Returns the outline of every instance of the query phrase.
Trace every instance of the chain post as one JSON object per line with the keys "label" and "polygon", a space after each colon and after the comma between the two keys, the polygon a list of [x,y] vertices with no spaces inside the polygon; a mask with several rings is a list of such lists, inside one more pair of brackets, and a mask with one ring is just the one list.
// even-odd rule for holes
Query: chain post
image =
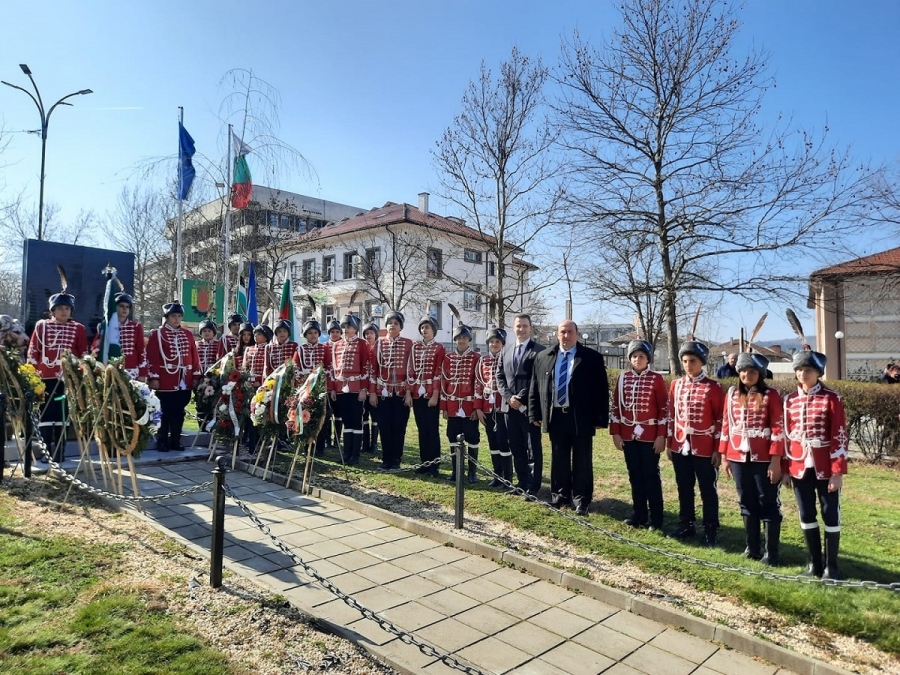
{"label": "chain post", "polygon": [[457,436],[457,443],[455,463],[456,484],[455,497],[455,529],[462,529],[464,525],[464,488],[467,464],[467,456],[465,442],[465,437],[462,433]]}
{"label": "chain post", "polygon": [[228,470],[227,468],[228,456],[220,456],[217,460],[217,467],[212,472],[214,477],[213,486],[213,504],[210,567],[210,587],[218,588],[222,586],[224,544],[224,522],[226,493],[225,488],[225,477]]}

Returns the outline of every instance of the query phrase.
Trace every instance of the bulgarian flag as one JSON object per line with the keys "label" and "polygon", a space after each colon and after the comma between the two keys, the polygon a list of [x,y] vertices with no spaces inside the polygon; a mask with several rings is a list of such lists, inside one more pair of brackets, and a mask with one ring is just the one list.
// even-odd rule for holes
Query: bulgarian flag
{"label": "bulgarian flag", "polygon": [[232,141],[235,157],[234,166],[232,200],[232,207],[239,209],[246,208],[249,204],[252,192],[252,183],[250,171],[246,161],[246,156],[252,149],[240,139],[237,136],[232,129]]}
{"label": "bulgarian flag", "polygon": [[288,321],[291,326],[292,333],[291,338],[296,341],[301,331],[301,327],[298,322],[293,301],[293,293],[292,280],[289,274],[287,274],[283,285],[279,308],[279,318]]}
{"label": "bulgarian flag", "polygon": [[104,294],[103,307],[104,318],[100,323],[98,327],[100,347],[99,360],[106,365],[111,357],[120,357],[122,354],[119,342],[119,325],[115,299],[116,295],[114,284],[116,283],[115,271],[109,275]]}

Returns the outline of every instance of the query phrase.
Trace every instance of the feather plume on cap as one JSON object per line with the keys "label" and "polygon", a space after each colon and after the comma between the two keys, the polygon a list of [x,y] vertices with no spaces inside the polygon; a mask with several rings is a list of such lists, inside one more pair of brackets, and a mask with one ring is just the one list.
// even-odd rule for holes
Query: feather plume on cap
{"label": "feather plume on cap", "polygon": [[761,317],[754,328],[750,336],[748,344],[748,351],[752,351],[752,346],[762,327],[767,317],[767,311]]}
{"label": "feather plume on cap", "polygon": [[456,306],[448,302],[447,305],[453,315],[456,319],[459,324],[463,323],[462,320],[461,315],[459,311]]}
{"label": "feather plume on cap", "polygon": [[315,312],[317,308],[317,305],[315,300],[312,295],[308,294],[306,296],[307,303],[309,304],[312,311]]}
{"label": "feather plume on cap", "polygon": [[697,308],[692,322],[691,329],[689,333],[689,340],[693,341],[697,338],[695,336],[700,314],[702,307],[702,302]]}
{"label": "feather plume on cap", "polygon": [[804,332],[801,324],[797,316],[791,308],[786,308],[786,318],[798,337],[802,345],[802,349],[810,351],[811,347],[806,341]]}
{"label": "feather plume on cap", "polygon": [[67,276],[65,270],[61,264],[58,264],[57,267],[61,285],[61,291],[65,294],[67,290],[68,284]]}

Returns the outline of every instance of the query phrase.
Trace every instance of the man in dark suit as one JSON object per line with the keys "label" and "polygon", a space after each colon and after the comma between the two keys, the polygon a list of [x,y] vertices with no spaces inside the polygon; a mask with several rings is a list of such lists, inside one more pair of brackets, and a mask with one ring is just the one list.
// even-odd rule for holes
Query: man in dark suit
{"label": "man in dark suit", "polygon": [[586,515],[592,498],[593,486],[592,444],[596,429],[608,427],[609,416],[609,394],[605,364],[601,354],[577,342],[577,327],[574,321],[566,320],[559,324],[557,334],[559,344],[537,355],[529,392],[528,415],[532,424],[549,433],[551,444],[551,504],[556,506],[573,505],[578,515]]}
{"label": "man in dark suit", "polygon": [[540,430],[531,425],[528,418],[528,392],[535,356],[546,348],[531,340],[532,326],[530,315],[524,314],[515,317],[513,327],[517,339],[504,347],[498,367],[497,378],[498,389],[504,403],[509,409],[507,415],[507,434],[519,488],[534,496],[541,488],[543,464]]}

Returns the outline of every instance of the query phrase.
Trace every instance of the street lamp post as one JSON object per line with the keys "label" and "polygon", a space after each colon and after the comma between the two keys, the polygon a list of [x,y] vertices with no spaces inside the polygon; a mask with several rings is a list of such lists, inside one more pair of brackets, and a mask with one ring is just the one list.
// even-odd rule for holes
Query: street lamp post
{"label": "street lamp post", "polygon": [[26,64],[20,64],[21,71],[29,78],[34,89],[34,95],[24,88],[5,81],[0,81],[3,84],[26,93],[36,105],[41,118],[41,155],[40,186],[38,224],[38,241],[43,239],[43,216],[46,150],[47,134],[50,117],[57,106],[62,105],[72,106],[64,101],[69,98],[79,95],[85,95],[93,93],[91,89],[85,89],[71,93],[61,98],[46,111],[41,95],[30,70]]}

